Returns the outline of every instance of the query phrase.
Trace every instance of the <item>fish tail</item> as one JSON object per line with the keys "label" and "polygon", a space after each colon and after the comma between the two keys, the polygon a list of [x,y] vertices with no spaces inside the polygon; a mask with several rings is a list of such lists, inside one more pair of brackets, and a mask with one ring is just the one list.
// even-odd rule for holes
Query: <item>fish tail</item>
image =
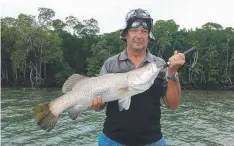
{"label": "fish tail", "polygon": [[47,130],[47,132],[51,131],[53,129],[57,122],[59,118],[59,116],[55,116],[51,111],[49,107],[49,103],[47,103],[45,104],[39,105],[33,109],[33,113],[35,117],[35,118],[37,121],[37,125],[39,125],[42,129]]}

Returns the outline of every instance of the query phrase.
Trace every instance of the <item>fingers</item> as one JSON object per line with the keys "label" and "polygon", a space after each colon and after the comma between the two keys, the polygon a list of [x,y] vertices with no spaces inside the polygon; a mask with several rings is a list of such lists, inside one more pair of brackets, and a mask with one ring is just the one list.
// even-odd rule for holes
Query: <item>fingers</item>
{"label": "fingers", "polygon": [[93,100],[91,105],[89,106],[92,108],[97,108],[104,104],[104,99],[103,98],[98,96],[99,97],[97,97]]}
{"label": "fingers", "polygon": [[185,57],[183,53],[179,53],[176,49],[174,52],[174,55],[169,58],[169,61],[171,61],[175,60],[173,61],[178,60],[177,62],[183,60],[185,60]]}
{"label": "fingers", "polygon": [[174,56],[176,60],[179,56],[183,61],[185,58],[185,57],[183,53],[178,53],[180,52],[176,50],[175,49],[174,54],[172,57]]}
{"label": "fingers", "polygon": [[171,68],[175,70],[176,70],[185,63],[185,57],[183,53],[179,53],[176,49],[174,52],[174,55],[169,58],[170,65],[169,68]]}
{"label": "fingers", "polygon": [[178,53],[178,54],[182,60],[185,60],[185,55],[182,53]]}
{"label": "fingers", "polygon": [[100,106],[104,104],[104,99],[100,97],[98,97],[97,100],[96,106]]}

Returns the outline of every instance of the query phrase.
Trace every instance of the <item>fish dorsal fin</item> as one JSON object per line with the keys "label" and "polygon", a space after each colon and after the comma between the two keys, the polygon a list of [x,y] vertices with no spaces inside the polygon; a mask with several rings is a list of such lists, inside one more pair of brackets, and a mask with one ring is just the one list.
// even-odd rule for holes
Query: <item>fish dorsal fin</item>
{"label": "fish dorsal fin", "polygon": [[68,78],[63,85],[62,90],[63,93],[66,93],[72,90],[73,87],[77,82],[86,78],[88,78],[88,77],[78,74],[74,74]]}
{"label": "fish dorsal fin", "polygon": [[123,109],[128,110],[130,106],[131,102],[131,97],[127,97],[129,96],[122,98],[118,100],[118,102],[119,110],[122,111]]}

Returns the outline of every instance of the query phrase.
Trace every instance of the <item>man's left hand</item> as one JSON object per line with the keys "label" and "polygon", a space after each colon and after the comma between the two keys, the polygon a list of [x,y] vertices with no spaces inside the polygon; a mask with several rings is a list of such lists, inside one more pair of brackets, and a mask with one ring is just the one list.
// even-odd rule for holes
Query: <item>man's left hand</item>
{"label": "man's left hand", "polygon": [[179,51],[174,51],[174,55],[169,58],[169,60],[170,64],[168,68],[168,73],[169,77],[171,75],[175,75],[178,69],[183,65],[184,65],[185,61],[185,57],[184,54],[177,52]]}

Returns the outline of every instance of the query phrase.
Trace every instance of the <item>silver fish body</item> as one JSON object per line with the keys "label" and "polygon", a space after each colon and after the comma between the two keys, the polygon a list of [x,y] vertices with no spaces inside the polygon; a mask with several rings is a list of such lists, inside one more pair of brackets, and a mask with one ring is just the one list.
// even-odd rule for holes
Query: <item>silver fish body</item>
{"label": "silver fish body", "polygon": [[58,119],[60,114],[66,110],[68,110],[68,113],[71,119],[76,119],[80,113],[88,107],[97,96],[103,97],[105,102],[108,102],[118,100],[119,106],[120,111],[124,110],[128,110],[130,106],[132,96],[143,92],[150,88],[161,69],[162,68],[157,67],[156,63],[152,62],[141,68],[136,69],[125,73],[118,73],[108,74],[96,77],[87,77],[77,74],[72,75],[64,84],[62,90],[65,94],[57,98],[53,101],[47,104],[40,105],[33,109],[34,110],[34,114],[39,126],[43,129],[49,131],[53,129]]}

